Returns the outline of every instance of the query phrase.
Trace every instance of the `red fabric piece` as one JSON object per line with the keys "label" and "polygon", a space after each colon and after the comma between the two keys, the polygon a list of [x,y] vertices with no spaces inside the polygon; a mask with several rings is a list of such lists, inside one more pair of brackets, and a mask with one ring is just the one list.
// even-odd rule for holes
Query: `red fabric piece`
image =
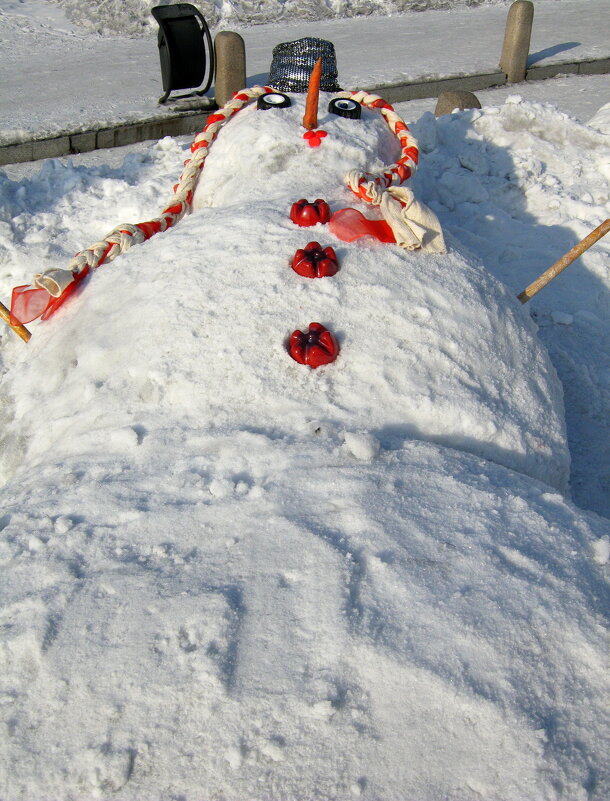
{"label": "red fabric piece", "polygon": [[59,297],[52,297],[47,290],[30,285],[23,285],[15,287],[12,292],[10,319],[11,325],[25,324],[39,318],[46,320],[55,312],[76,289],[79,284],[89,272],[89,268],[87,267],[81,272],[73,275],[73,280],[66,288]]}
{"label": "red fabric piece", "polygon": [[358,187],[358,192],[354,192],[365,201],[370,203],[370,199],[367,194],[367,189],[365,183],[361,182]]}
{"label": "red fabric piece", "polygon": [[395,243],[395,238],[391,228],[385,220],[371,220],[367,218],[358,210],[351,208],[345,208],[337,211],[331,216],[329,227],[332,233],[344,242],[351,242],[361,237],[369,235],[382,242],[389,243]]}
{"label": "red fabric piece", "polygon": [[98,262],[98,266],[102,264],[105,260],[113,246],[113,243],[109,243],[100,258]]}
{"label": "red fabric piece", "polygon": [[390,104],[383,100],[384,99],[379,98],[379,99],[375,101],[371,104],[372,108],[383,108],[394,112],[394,108]]}
{"label": "red fabric piece", "polygon": [[137,223],[136,225],[144,234],[147,239],[160,232],[161,228],[161,222],[143,222],[141,223]]}
{"label": "red fabric piece", "polygon": [[15,326],[21,324],[26,324],[40,317],[47,307],[52,299],[47,290],[43,288],[39,288],[29,285],[21,285],[13,288],[12,293],[10,315],[10,325]]}
{"label": "red fabric piece", "polygon": [[[193,143],[190,148],[192,153],[193,153],[200,148],[205,146],[209,146],[210,142],[206,139],[205,138]],[[204,132],[208,129],[204,128]]]}

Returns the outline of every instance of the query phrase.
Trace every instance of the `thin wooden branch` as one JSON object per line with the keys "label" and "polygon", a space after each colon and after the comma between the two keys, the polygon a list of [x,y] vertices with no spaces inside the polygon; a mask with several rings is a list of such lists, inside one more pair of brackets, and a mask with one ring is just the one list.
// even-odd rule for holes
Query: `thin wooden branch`
{"label": "thin wooden branch", "polygon": [[26,327],[20,324],[16,325],[12,325],[10,321],[10,312],[0,301],[0,316],[24,342],[28,342],[32,335]]}
{"label": "thin wooden branch", "polygon": [[608,219],[599,226],[544,272],[531,284],[516,297],[524,304],[536,294],[596,242],[604,236],[610,229],[610,219]]}

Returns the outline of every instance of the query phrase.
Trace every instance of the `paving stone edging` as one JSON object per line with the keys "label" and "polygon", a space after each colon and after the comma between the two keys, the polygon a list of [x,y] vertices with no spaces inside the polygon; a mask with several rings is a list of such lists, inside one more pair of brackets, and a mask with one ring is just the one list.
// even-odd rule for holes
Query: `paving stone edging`
{"label": "paving stone edging", "polygon": [[[140,122],[123,124],[91,130],[62,134],[54,137],[33,139],[0,146],[0,165],[31,161],[93,151],[99,149],[118,147],[169,136],[191,135],[202,129],[208,115],[212,112],[209,108],[192,111],[182,111]],[[501,70],[492,72],[371,87],[369,91],[380,94],[390,103],[395,103],[430,97],[438,97],[444,90],[461,89],[473,92],[508,84],[506,76]],[[564,74],[594,75],[610,73],[610,57],[592,60],[560,63],[544,66],[531,66],[527,73],[526,80],[531,81],[542,80]],[[519,84],[514,84],[517,92]]]}
{"label": "paving stone edging", "polygon": [[92,130],[62,134],[54,137],[28,140],[0,146],[0,165],[24,162],[88,152],[99,149],[118,147],[161,138],[165,136],[189,135],[201,129],[211,110],[207,109],[193,112],[181,112],[161,118],[155,118],[142,122],[123,124]]}
{"label": "paving stone edging", "polygon": [[[381,94],[389,103],[395,103],[430,97],[438,97],[443,91],[455,89],[462,89],[470,92],[507,85],[507,75],[500,70],[492,72],[449,77],[440,79],[429,79],[422,81],[383,85],[376,87],[370,91]],[[610,73],[610,57],[599,59],[576,62],[567,62],[541,66],[533,66],[528,69],[526,76],[526,81],[536,81],[554,77],[565,74],[590,75]],[[513,84],[517,92],[519,84]]]}

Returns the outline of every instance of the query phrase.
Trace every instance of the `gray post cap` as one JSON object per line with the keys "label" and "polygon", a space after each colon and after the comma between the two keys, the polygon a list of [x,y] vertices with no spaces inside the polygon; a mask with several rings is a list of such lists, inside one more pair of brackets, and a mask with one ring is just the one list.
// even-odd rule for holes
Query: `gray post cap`
{"label": "gray post cap", "polygon": [[320,86],[321,91],[335,92],[340,90],[337,80],[337,70],[335,50],[332,42],[310,37],[279,44],[273,50],[273,55],[268,84],[279,91],[299,92],[303,93],[307,92],[310,74],[317,60],[322,56],[322,76]]}

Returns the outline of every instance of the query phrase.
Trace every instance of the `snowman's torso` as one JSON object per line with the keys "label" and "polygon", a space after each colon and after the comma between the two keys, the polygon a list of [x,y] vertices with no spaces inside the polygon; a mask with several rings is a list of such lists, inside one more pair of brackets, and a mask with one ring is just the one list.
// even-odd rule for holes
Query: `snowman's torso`
{"label": "snowman's torso", "polygon": [[[374,217],[375,213],[344,186],[343,177],[349,168],[376,171],[396,158],[397,144],[377,114],[364,108],[362,121],[321,114],[317,127],[328,132],[318,148],[308,146],[299,123],[303,101],[295,96],[290,109],[245,109],[225,126],[209,153],[194,200],[194,211],[175,228],[127,252],[117,264],[97,270],[79,302],[54,323],[48,342],[39,336],[35,349],[64,348],[65,375],[47,381],[44,406],[45,432],[53,425],[54,393],[74,392],[76,410],[70,425],[71,439],[106,425],[185,426],[224,434],[246,428],[276,437],[349,430],[370,432],[386,447],[397,447],[408,438],[424,439],[473,453],[565,489],[569,470],[560,385],[529,320],[505,288],[454,249],[443,255],[429,255],[366,239],[345,244],[332,235],[327,224],[301,228],[288,217],[293,201],[324,198],[333,211],[351,205]],[[311,322],[321,323],[334,333],[341,350],[336,362],[314,370],[293,360],[286,349],[292,331],[306,329]],[[306,279],[290,269],[295,252],[312,241],[335,248],[341,269],[332,277]],[[20,415],[18,403],[17,424],[37,431],[36,412]],[[62,432],[64,400],[57,394],[57,431]],[[41,452],[49,443],[30,433],[30,447]],[[33,365],[18,381],[32,384],[38,379]],[[130,322],[137,307],[147,310],[135,329]]]}

